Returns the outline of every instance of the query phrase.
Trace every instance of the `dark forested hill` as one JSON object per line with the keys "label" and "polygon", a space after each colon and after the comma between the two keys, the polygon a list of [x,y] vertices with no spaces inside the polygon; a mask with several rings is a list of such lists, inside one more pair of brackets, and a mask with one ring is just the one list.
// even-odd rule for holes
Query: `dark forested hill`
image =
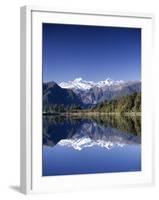
{"label": "dark forested hill", "polygon": [[121,97],[117,99],[109,101],[105,101],[99,104],[97,104],[93,109],[92,107],[92,111],[103,112],[109,112],[107,113],[113,112],[117,112],[121,113],[128,112],[141,112],[141,93],[133,93],[133,94],[126,96]]}
{"label": "dark forested hill", "polygon": [[74,105],[75,106],[81,106],[82,104],[81,100],[80,99],[72,90],[68,89],[64,89],[59,86],[54,82],[50,82],[46,83],[43,83],[43,111],[45,111],[51,108],[53,109],[53,107],[56,108],[70,106]]}

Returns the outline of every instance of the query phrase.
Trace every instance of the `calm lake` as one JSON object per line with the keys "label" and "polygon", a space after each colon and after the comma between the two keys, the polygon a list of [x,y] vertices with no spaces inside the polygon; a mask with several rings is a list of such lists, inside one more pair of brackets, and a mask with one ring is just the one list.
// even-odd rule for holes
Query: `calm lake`
{"label": "calm lake", "polygon": [[92,116],[62,116],[43,116],[43,164],[43,176],[66,175],[78,174],[101,173],[119,172],[140,171],[141,169],[141,117],[137,116],[110,116],[106,115]]}

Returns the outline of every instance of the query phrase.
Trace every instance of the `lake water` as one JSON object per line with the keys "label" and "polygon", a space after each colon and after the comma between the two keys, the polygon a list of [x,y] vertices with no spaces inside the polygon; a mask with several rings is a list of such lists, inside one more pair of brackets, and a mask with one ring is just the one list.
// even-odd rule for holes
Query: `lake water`
{"label": "lake water", "polygon": [[43,176],[67,175],[78,174],[101,173],[120,172],[141,171],[141,121],[140,117],[106,116],[99,116],[71,116],[43,116],[43,164]]}

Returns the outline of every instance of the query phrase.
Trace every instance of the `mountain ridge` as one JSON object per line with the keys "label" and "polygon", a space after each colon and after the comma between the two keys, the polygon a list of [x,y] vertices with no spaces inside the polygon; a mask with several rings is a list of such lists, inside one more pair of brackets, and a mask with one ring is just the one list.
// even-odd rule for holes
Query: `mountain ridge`
{"label": "mountain ridge", "polygon": [[[114,99],[116,99],[120,97],[130,95],[136,93],[141,93],[141,81],[121,81],[123,80],[115,81],[111,80],[113,79],[108,78],[104,81],[100,81],[96,83],[92,81],[86,81],[81,78],[77,78],[73,81],[73,85],[72,82],[68,82],[68,86],[67,84],[59,84],[59,85],[53,81],[45,83],[43,83],[43,102],[44,108],[46,104],[47,105],[52,106],[56,104],[57,105],[62,105],[63,107],[67,106],[71,106],[74,105],[74,107],[79,106],[85,108],[104,102],[105,100],[110,101]],[[65,88],[62,87],[67,87]]]}
{"label": "mountain ridge", "polygon": [[68,106],[74,104],[79,105],[83,104],[82,103],[79,97],[70,89],[64,89],[59,86],[53,81],[47,83],[43,83],[43,106],[45,107],[47,105],[56,105],[54,104]]}
{"label": "mountain ridge", "polygon": [[97,82],[84,80],[83,78],[79,77],[80,78],[76,78],[72,81],[63,82],[59,83],[59,86],[66,89],[75,89],[84,90],[88,90],[94,87],[102,88],[106,86],[117,86],[126,84],[131,83],[142,82],[138,80],[127,81],[119,80],[114,80],[110,78],[109,77],[102,81],[99,81]]}
{"label": "mountain ridge", "polygon": [[117,80],[115,81],[110,78],[105,79],[107,80],[96,82],[83,80],[82,78],[76,78],[75,80],[66,82],[61,82],[59,85],[60,87],[70,89],[78,96],[84,104],[94,104],[101,103],[102,101],[115,99],[115,98],[123,96],[132,94],[137,92],[138,93],[142,92],[141,91],[141,81],[137,81],[133,80],[134,81],[129,81]]}

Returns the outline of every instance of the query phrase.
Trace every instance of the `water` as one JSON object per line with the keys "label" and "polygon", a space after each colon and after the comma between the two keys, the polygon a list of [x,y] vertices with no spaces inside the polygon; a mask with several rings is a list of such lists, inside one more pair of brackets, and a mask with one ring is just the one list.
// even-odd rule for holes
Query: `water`
{"label": "water", "polygon": [[43,176],[64,175],[80,174],[99,173],[122,172],[137,171],[141,171],[141,121],[140,117],[106,116],[103,116],[43,116]]}

